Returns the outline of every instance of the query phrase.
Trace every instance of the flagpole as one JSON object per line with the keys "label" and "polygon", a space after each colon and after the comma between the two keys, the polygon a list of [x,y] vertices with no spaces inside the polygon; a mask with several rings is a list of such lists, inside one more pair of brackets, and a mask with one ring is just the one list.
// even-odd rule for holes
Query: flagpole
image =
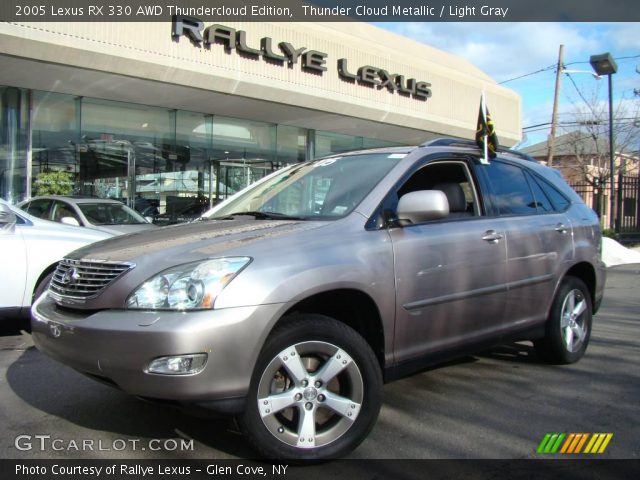
{"label": "flagpole", "polygon": [[[488,135],[485,129],[484,141],[483,144],[484,163],[489,163],[488,146]],[[485,92],[483,89],[481,99],[482,109],[482,113],[485,125],[487,124],[487,113],[485,97]]]}
{"label": "flagpole", "polygon": [[481,93],[481,98],[478,116],[478,125],[476,131],[475,141],[482,154],[479,159],[482,164],[489,164],[490,158],[494,158],[499,147],[494,125],[486,104],[484,88]]}

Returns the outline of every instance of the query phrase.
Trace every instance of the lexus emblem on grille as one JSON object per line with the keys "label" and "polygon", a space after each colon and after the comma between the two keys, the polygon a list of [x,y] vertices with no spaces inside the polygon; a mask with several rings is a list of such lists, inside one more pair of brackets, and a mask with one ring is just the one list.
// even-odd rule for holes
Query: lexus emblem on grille
{"label": "lexus emblem on grille", "polygon": [[75,267],[67,270],[63,275],[61,279],[61,283],[66,286],[72,285],[76,283],[79,279],[79,275],[78,271]]}
{"label": "lexus emblem on grille", "polygon": [[60,326],[55,324],[50,324],[49,326],[52,337],[57,338],[59,338],[61,335],[62,331]]}

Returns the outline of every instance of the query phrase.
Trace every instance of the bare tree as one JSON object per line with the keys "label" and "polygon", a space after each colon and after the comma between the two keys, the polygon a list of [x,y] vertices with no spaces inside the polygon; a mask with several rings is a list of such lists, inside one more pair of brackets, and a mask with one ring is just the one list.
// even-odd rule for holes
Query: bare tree
{"label": "bare tree", "polygon": [[[598,100],[597,94],[588,98],[582,95],[580,102],[574,102],[570,114],[572,118],[563,128],[566,132],[560,139],[562,156],[566,158],[562,165],[568,174],[596,188],[606,184],[611,177],[609,155],[609,132],[608,103]],[[624,168],[630,159],[637,170],[638,146],[640,142],[640,101],[631,99],[619,102],[614,109],[614,129],[615,153],[613,177],[617,176],[620,168]]]}
{"label": "bare tree", "polygon": [[640,135],[640,99],[622,99],[615,105],[613,127],[615,146],[614,171],[611,173],[609,139],[609,103],[602,100],[596,88],[586,96],[574,83],[578,96],[574,99],[570,99],[572,106],[564,116],[564,121],[560,124],[563,134],[556,139],[556,149],[557,165],[572,184],[580,184],[585,201],[591,203],[595,210],[601,214],[607,213],[607,206],[603,203],[610,187],[609,181],[614,178],[614,191],[618,189],[618,175],[638,174],[638,167]]}

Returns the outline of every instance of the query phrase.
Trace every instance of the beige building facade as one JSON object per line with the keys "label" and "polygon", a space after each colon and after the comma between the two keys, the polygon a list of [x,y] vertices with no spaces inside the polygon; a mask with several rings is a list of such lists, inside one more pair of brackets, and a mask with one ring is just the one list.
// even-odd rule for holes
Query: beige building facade
{"label": "beige building facade", "polygon": [[438,136],[469,138],[474,136],[481,94],[484,90],[502,145],[517,144],[521,135],[521,104],[518,95],[503,87],[466,60],[365,23],[241,23],[209,24],[194,18],[177,18],[173,22],[123,23],[0,23],[0,101],[3,133],[0,148],[0,196],[14,202],[49,191],[119,198],[133,204],[135,197],[152,200],[161,211],[181,197],[206,198],[212,203],[284,164],[347,150],[397,144],[417,144]]}

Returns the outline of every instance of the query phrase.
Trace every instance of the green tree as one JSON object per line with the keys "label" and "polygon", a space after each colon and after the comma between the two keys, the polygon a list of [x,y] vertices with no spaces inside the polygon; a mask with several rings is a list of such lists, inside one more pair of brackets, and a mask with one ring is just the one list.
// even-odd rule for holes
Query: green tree
{"label": "green tree", "polygon": [[46,171],[38,174],[35,181],[35,195],[67,195],[72,193],[74,184],[72,180],[72,174],[64,171]]}

